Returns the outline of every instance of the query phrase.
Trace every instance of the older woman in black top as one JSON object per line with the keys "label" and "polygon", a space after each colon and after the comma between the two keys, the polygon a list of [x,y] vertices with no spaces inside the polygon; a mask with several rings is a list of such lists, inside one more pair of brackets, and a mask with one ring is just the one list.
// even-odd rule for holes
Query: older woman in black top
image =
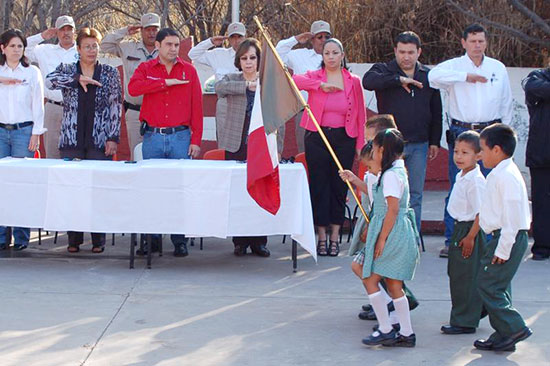
{"label": "older woman in black top", "polygon": [[[63,115],[59,145],[61,157],[73,159],[110,160],[116,154],[120,131],[121,111],[121,85],[119,73],[116,69],[108,65],[100,64],[98,60],[99,43],[102,37],[98,31],[92,28],[83,28],[78,33],[76,42],[80,60],[73,64],[62,64],[46,77],[46,86],[50,89],[58,89],[62,91],[64,103]],[[83,243],[83,233],[68,231],[69,244],[68,252],[79,252],[79,245]],[[105,243],[105,233],[92,233],[92,252],[97,253],[103,252]]]}

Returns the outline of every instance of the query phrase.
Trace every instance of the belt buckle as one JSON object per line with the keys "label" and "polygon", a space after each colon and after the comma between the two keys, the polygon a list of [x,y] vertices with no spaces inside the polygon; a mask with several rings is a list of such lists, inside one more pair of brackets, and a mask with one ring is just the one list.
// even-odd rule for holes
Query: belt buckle
{"label": "belt buckle", "polygon": [[165,133],[166,129],[167,128],[158,128],[158,132],[159,134],[165,136],[163,135],[167,135],[166,131]]}
{"label": "belt buckle", "polygon": [[3,127],[7,130],[12,131],[17,129],[17,125],[9,124],[5,124],[5,127]]}

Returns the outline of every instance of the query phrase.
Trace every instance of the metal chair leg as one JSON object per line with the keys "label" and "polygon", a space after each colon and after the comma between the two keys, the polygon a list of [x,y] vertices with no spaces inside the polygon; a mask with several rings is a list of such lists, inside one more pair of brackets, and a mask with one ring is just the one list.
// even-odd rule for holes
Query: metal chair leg
{"label": "metal chair leg", "polygon": [[54,244],[58,243],[57,242],[58,237],[58,233],[56,230],[54,238]]}
{"label": "metal chair leg", "polygon": [[39,227],[38,232],[38,245],[41,245],[41,230]]}
{"label": "metal chair leg", "polygon": [[115,246],[115,235],[113,232],[112,237],[112,246]]}
{"label": "metal chair leg", "polygon": [[200,250],[203,250],[203,239],[201,236],[200,241]]}

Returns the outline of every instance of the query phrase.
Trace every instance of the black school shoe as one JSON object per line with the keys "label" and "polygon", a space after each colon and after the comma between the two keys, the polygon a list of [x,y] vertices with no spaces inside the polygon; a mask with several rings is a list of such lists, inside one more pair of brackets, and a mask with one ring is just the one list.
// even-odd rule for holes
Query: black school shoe
{"label": "black school shoe", "polygon": [[240,256],[238,257],[245,256],[247,252],[247,247],[246,245],[242,245],[237,244],[234,248],[234,252],[233,252],[235,256]]}
{"label": "black school shoe", "polygon": [[178,244],[174,245],[174,256],[177,257],[183,257],[188,256],[188,251],[187,247],[185,243],[181,244]]}
{"label": "black school shoe", "polygon": [[372,334],[369,337],[362,339],[362,343],[369,346],[373,346],[385,344],[386,342],[390,342],[391,340],[395,339],[397,335],[397,330],[396,332],[393,328],[389,333],[383,333],[379,331]]}
{"label": "black school shoe", "polygon": [[444,334],[452,335],[463,334],[471,334],[476,332],[476,328],[474,327],[465,327],[449,325],[443,325],[440,330]]}
{"label": "black school shoe", "polygon": [[[392,324],[392,328],[396,331],[399,332],[400,330],[400,324],[398,323],[394,323],[396,324]],[[372,331],[379,331],[379,324],[375,324],[372,329],[374,330]]]}
{"label": "black school shoe", "polygon": [[411,348],[415,347],[416,343],[416,337],[414,333],[408,336],[400,335],[402,334],[398,333],[397,334],[395,338],[384,343],[383,342],[383,346],[390,347],[404,347]]}
{"label": "black school shoe", "polygon": [[13,250],[14,249],[16,251],[21,251],[27,248],[29,246],[26,244],[14,244]]}
{"label": "black school shoe", "polygon": [[[501,338],[501,337],[497,332],[493,332],[487,340],[483,339],[476,340],[473,345],[476,349],[484,351],[493,351],[494,349],[494,344],[499,342]],[[514,352],[516,349],[515,345],[511,347],[504,350],[502,351],[505,351]]]}
{"label": "black school shoe", "polygon": [[511,335],[506,337],[502,337],[502,338],[494,342],[493,347],[493,351],[504,351],[508,350],[512,347],[515,347],[515,344],[526,339],[532,335],[532,331],[529,327],[525,327],[520,331]]}

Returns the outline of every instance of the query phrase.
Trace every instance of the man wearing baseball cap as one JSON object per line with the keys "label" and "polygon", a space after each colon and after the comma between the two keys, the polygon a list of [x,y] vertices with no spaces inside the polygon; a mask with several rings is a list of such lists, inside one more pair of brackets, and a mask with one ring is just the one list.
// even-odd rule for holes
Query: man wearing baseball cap
{"label": "man wearing baseball cap", "polygon": [[[75,30],[75,24],[73,18],[67,15],[64,15],[57,18],[55,24],[55,28],[48,29],[40,33],[27,38],[27,46],[24,54],[33,62],[37,63],[44,79],[51,72],[55,70],[60,63],[75,63],[78,59],[78,55],[74,38]],[[59,148],[58,148],[62,116],[63,112],[63,98],[60,90],[53,90],[45,89],[44,92],[46,100],[44,115],[44,127],[48,130],[44,135],[44,144],[47,158],[60,158]],[[40,44],[55,37],[59,40],[57,44]]]}
{"label": "man wearing baseball cap", "polygon": [[[311,70],[316,70],[320,68],[322,60],[322,50],[324,42],[332,36],[330,24],[322,20],[317,20],[311,24],[310,31],[279,41],[276,48],[284,63],[292,70],[294,74],[303,74]],[[304,138],[305,130],[299,126],[303,112],[301,112],[295,117],[296,127],[296,140],[299,153],[304,151]],[[292,48],[299,44],[305,44],[311,42],[312,48],[302,48],[293,50]],[[307,91],[302,93],[307,101]]]}
{"label": "man wearing baseball cap", "polygon": [[[240,44],[244,39],[246,35],[246,28],[241,22],[236,22],[229,25],[227,32],[229,36],[217,36],[211,37],[201,42],[195,46],[189,51],[188,56],[195,64],[202,64],[210,67],[214,70],[216,81],[220,80],[225,74],[238,72],[239,71],[235,66],[235,57],[236,51]],[[227,48],[220,47],[227,38],[230,46],[231,47]]]}
{"label": "man wearing baseball cap", "polygon": [[[125,89],[124,101],[125,117],[127,133],[130,151],[132,156],[132,161],[134,158],[134,147],[144,140],[140,133],[140,122],[139,117],[143,96],[133,97],[128,93],[128,84],[134,72],[141,63],[153,59],[158,55],[158,51],[155,47],[155,40],[161,24],[160,20],[160,16],[154,13],[147,13],[142,16],[140,24],[132,24],[106,35],[101,43],[100,47],[102,51],[121,58],[123,65]],[[141,40],[124,40],[126,37],[134,35],[140,31]]]}

